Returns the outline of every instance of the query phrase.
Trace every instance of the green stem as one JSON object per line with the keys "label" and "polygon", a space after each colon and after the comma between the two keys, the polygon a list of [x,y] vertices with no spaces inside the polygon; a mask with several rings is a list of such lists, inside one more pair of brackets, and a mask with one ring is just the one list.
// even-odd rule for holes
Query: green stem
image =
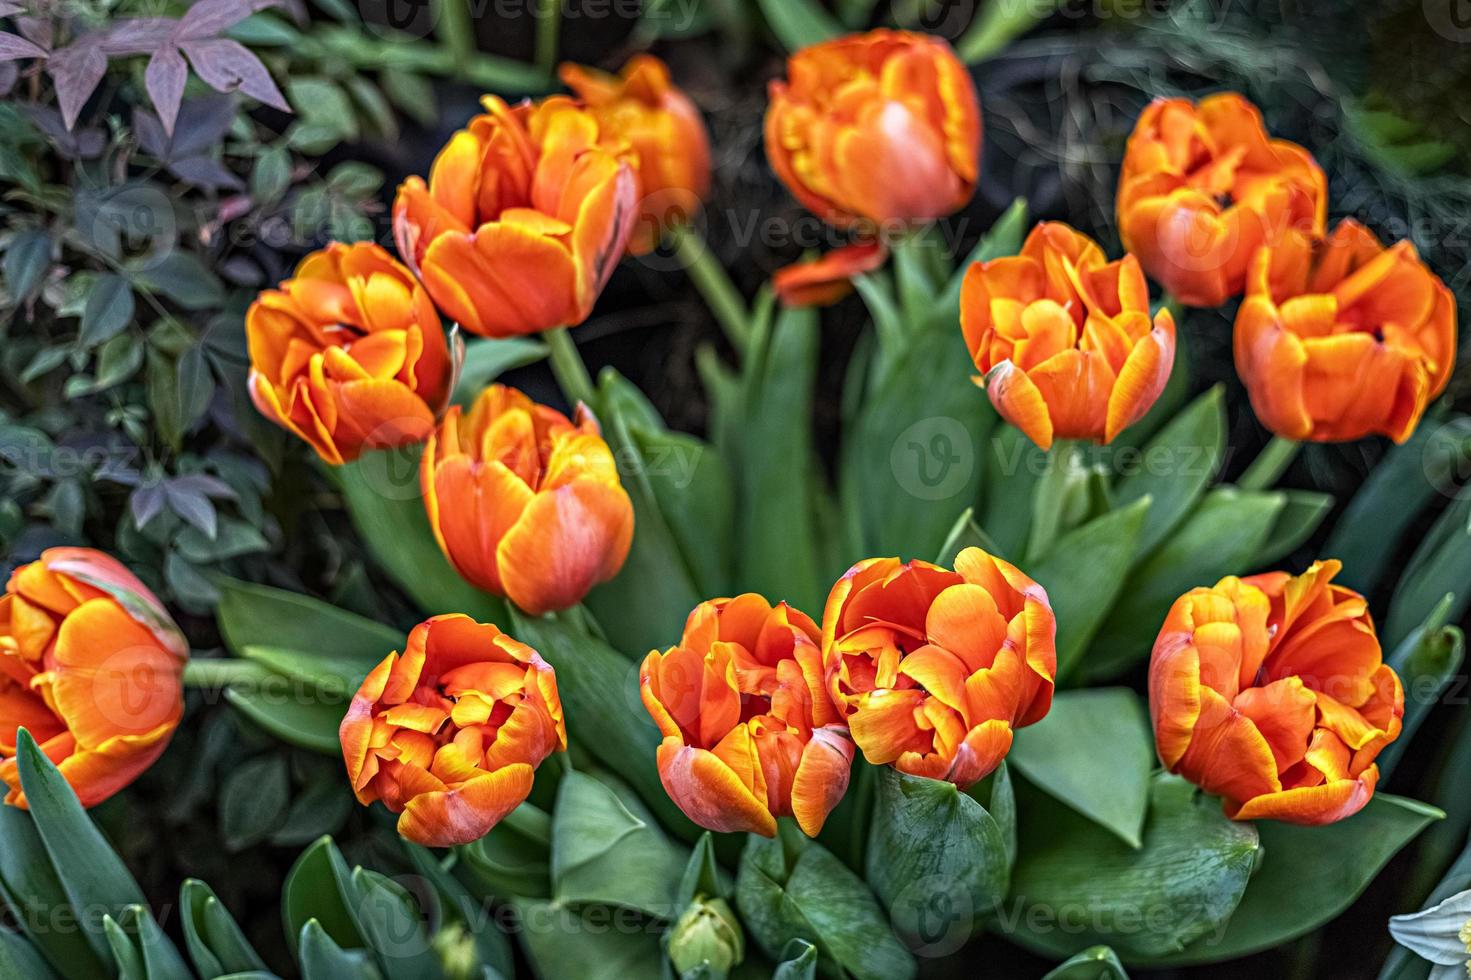
{"label": "green stem", "polygon": [[476,55],[476,40],[467,0],[437,0],[438,18],[435,32],[436,36],[449,52],[453,63],[461,72],[468,68]]}
{"label": "green stem", "polygon": [[228,686],[256,686],[277,675],[263,665],[246,660],[234,659],[192,659],[184,666],[183,683],[187,686],[198,688],[216,689]]}
{"label": "green stem", "polygon": [[1077,453],[1077,446],[1074,440],[1056,440],[1049,451],[1047,468],[1040,477],[1034,490],[1032,519],[1026,552],[1028,559],[1034,561],[1047,553],[1062,530],[1063,515]]}
{"label": "green stem", "polygon": [[1239,488],[1247,490],[1265,490],[1273,486],[1294,460],[1300,448],[1300,442],[1275,435],[1271,441],[1252,462],[1236,483]]}
{"label": "green stem", "polygon": [[703,237],[689,225],[682,224],[672,227],[668,234],[676,255],[683,265],[707,306],[738,353],[745,354],[750,344],[750,312],[743,298]]}
{"label": "green stem", "polygon": [[592,379],[568,330],[564,326],[547,331],[544,335],[550,354],[550,365],[559,386],[570,404],[575,408],[579,402],[592,406],[595,402],[595,390]]}
{"label": "green stem", "polygon": [[560,27],[561,0],[537,0],[536,19],[536,36],[535,67],[548,77],[552,77],[556,67]]}

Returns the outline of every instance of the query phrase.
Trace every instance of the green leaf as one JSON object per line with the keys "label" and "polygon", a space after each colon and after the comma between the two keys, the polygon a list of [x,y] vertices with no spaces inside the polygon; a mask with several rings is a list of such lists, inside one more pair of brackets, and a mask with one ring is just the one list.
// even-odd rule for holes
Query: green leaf
{"label": "green leaf", "polygon": [[292,800],[284,821],[271,835],[270,842],[278,846],[298,847],[321,836],[337,832],[355,808],[355,800],[346,783],[338,780],[334,771],[331,778],[317,778],[308,782],[303,790]]}
{"label": "green leaf", "polygon": [[700,835],[690,855],[676,891],[676,916],[698,896],[725,898],[730,897],[731,883],[717,863],[712,832],[706,831]]}
{"label": "green leaf", "polygon": [[1012,425],[999,425],[989,443],[986,454],[984,491],[979,524],[1000,549],[999,555],[1015,561],[1021,561],[1030,534],[1032,509],[1037,483],[1049,464],[1048,456]]}
{"label": "green leaf", "polygon": [[305,938],[304,930],[309,921],[315,921],[320,931],[338,946],[350,949],[360,949],[365,945],[350,898],[354,896],[351,874],[331,837],[323,837],[305,850],[297,859],[288,873],[282,890],[281,909],[285,934],[295,950],[297,937]]}
{"label": "green leaf", "polygon": [[6,288],[13,302],[18,304],[28,301],[40,287],[51,260],[53,244],[51,237],[45,230],[34,230],[22,231],[14,237],[5,249],[0,269],[4,273]]}
{"label": "green leaf", "polygon": [[1055,542],[1041,560],[1028,565],[1028,573],[1046,589],[1057,620],[1057,670],[1060,677],[1068,676],[1087,648],[1124,586],[1125,578],[1119,571],[1132,565],[1153,499],[1145,496],[1070,531]]}
{"label": "green leaf", "polygon": [[1020,823],[1020,852],[1013,878],[1014,904],[999,916],[999,930],[1035,952],[1062,959],[1100,942],[1112,946],[1126,960],[1174,953],[1218,929],[1238,905],[1261,851],[1255,826],[1226,819],[1217,799],[1201,794],[1187,781],[1162,773],[1154,777],[1142,848],[1132,849],[1113,832],[1034,792],[1024,793],[1019,808],[1026,816]]}
{"label": "green leaf", "polygon": [[997,219],[971,252],[957,267],[941,295],[937,298],[936,309],[958,311],[964,278],[973,264],[999,257],[1016,255],[1020,250],[1029,229],[1027,200],[1018,196]]}
{"label": "green leaf", "polygon": [[474,877],[485,886],[484,892],[488,897],[542,899],[551,897],[550,870],[551,816],[529,803],[523,803],[482,838],[457,849]]}
{"label": "green leaf", "polygon": [[0,887],[0,895],[13,914],[17,924],[61,975],[67,977],[98,977],[108,973],[109,954],[106,942],[96,931],[56,928],[55,923],[80,919],[81,913],[73,907],[35,825],[31,811],[0,804]]}
{"label": "green leaf", "polygon": [[974,933],[977,924],[1003,903],[1010,879],[1014,828],[1005,823],[1014,809],[1011,786],[1004,764],[993,781],[989,807],[947,781],[907,775],[887,766],[876,769],[877,789],[867,851],[866,881],[889,912],[895,931],[916,954],[930,958],[957,952]]}
{"label": "green leaf", "polygon": [[376,954],[380,968],[394,980],[439,980],[443,975],[431,945],[417,901],[402,885],[375,871],[356,866],[352,872],[349,910],[367,944]]}
{"label": "green leaf", "polygon": [[351,657],[271,646],[249,645],[239,651],[243,658],[261,664],[286,677],[305,682],[320,692],[335,699],[346,700],[356,691],[372,668],[384,659],[389,651],[371,662],[365,657]]}
{"label": "green leaf", "polygon": [[180,894],[182,925],[188,951],[197,972],[203,977],[216,977],[232,974],[266,970],[266,965],[244,935],[237,922],[206,883],[192,878],[185,881]]}
{"label": "green leaf", "polygon": [[507,617],[506,602],[479,590],[459,576],[439,547],[425,513],[419,473],[423,444],[366,452],[355,461],[334,469],[353,523],[380,567],[414,600],[423,612],[430,614],[461,612],[483,622],[504,623]]}
{"label": "green leaf", "polygon": [[112,272],[97,277],[87,298],[80,321],[78,343],[84,348],[90,349],[120,333],[132,321],[135,305],[131,286],[125,278]]}
{"label": "green leaf", "polygon": [[251,173],[250,182],[251,196],[261,204],[268,204],[281,198],[289,188],[291,183],[291,157],[289,151],[280,146],[272,146],[264,149],[257,158]]}
{"label": "green leaf", "polygon": [[772,973],[772,980],[816,980],[818,964],[818,948],[802,939],[794,939],[788,945],[783,955],[784,957]]}
{"label": "green leaf", "polygon": [[540,340],[524,337],[478,338],[465,342],[465,353],[454,388],[453,403],[468,408],[484,389],[508,371],[543,360],[547,355],[546,345]]}
{"label": "green leaf", "polygon": [[720,455],[704,441],[680,433],[651,429],[635,424],[628,429],[638,452],[638,463],[648,475],[655,498],[688,565],[697,591],[704,596],[726,595],[732,591],[726,579],[734,562],[733,549],[734,525],[734,481]]}
{"label": "green leaf", "polygon": [[195,253],[176,250],[159,257],[150,258],[145,265],[132,272],[133,284],[151,292],[160,293],[187,310],[204,310],[220,307],[224,301],[224,286],[217,274]]}
{"label": "green leaf", "polygon": [[123,980],[195,980],[173,943],[163,932],[146,906],[139,904],[126,907],[117,919],[109,915],[104,918],[104,927],[115,955],[120,953],[119,966]]}
{"label": "green leaf", "polygon": [[225,643],[232,651],[242,655],[247,647],[272,647],[314,652],[323,656],[340,658],[364,665],[369,669],[391,652],[402,649],[406,636],[394,628],[337,608],[307,595],[222,577],[218,582],[221,595],[216,612]]}
{"label": "green leaf", "polygon": [[1128,976],[1118,957],[1110,947],[1102,945],[1089,948],[1073,956],[1045,975],[1042,980],[1128,980]]}
{"label": "green leaf", "polygon": [[275,737],[290,744],[329,756],[340,756],[341,748],[338,731],[346,709],[346,703],[304,699],[304,692],[287,690],[264,691],[230,686],[224,692],[227,702],[247,718]]}
{"label": "green leaf", "polygon": [[632,912],[621,928],[610,928],[606,914],[593,910],[581,910],[560,904],[516,898],[512,903],[520,926],[517,935],[536,976],[546,978],[577,978],[581,980],[626,980],[630,978],[652,978],[660,976],[664,961],[657,930],[640,925]]}
{"label": "green leaf", "polygon": [[1395,646],[1438,605],[1449,592],[1453,597],[1445,614],[1449,620],[1457,620],[1471,602],[1471,521],[1471,485],[1467,485],[1436,521],[1410,560],[1390,602],[1390,611],[1384,633],[1384,643]]}
{"label": "green leaf", "polygon": [[1190,588],[1212,585],[1223,576],[1247,572],[1286,503],[1283,493],[1242,491],[1229,486],[1212,489],[1181,527],[1166,542],[1128,574],[1124,588],[1089,651],[1079,660],[1079,675],[1088,678],[1108,677],[1148,658],[1159,627],[1173,602]]}
{"label": "green leaf", "polygon": [[1265,547],[1253,557],[1250,565],[1257,567],[1267,566],[1289,555],[1309,539],[1331,510],[1335,501],[1331,494],[1297,490],[1284,490],[1285,503],[1275,523],[1267,535]]}
{"label": "green leaf", "polygon": [[[1060,691],[1043,720],[1018,732],[1008,759],[1030,783],[1112,832],[1132,848],[1140,848],[1155,755],[1148,718],[1137,694],[1125,688]],[[1084,746],[1109,746],[1106,752],[1083,751]]]}
{"label": "green leaf", "polygon": [[245,761],[232,769],[221,787],[219,818],[221,836],[228,851],[238,851],[268,838],[284,822],[289,804],[290,789],[286,757],[274,752]]}
{"label": "green leaf", "polygon": [[1119,506],[1149,496],[1152,500],[1139,545],[1138,555],[1147,555],[1160,544],[1194,507],[1224,458],[1226,429],[1223,389],[1218,385],[1197,398],[1140,449],[1115,462],[1123,474],[1114,492]]}
{"label": "green leaf", "polygon": [[966,508],[956,522],[947,536],[935,559],[936,564],[951,568],[959,553],[969,547],[977,547],[993,556],[1002,554],[999,548],[975,521],[972,508]]}
{"label": "green leaf", "polygon": [[1405,711],[1400,735],[1382,751],[1376,760],[1383,781],[1387,779],[1411,745],[1415,733],[1451,683],[1457,678],[1465,658],[1465,636],[1457,626],[1439,626],[1443,613],[1443,607],[1402,641],[1388,661],[1400,677],[1405,693]]}
{"label": "green leaf", "polygon": [[907,980],[915,975],[916,965],[912,956],[893,934],[886,914],[862,880],[817,843],[804,837],[791,821],[782,819],[777,838],[768,839],[749,834],[740,862],[734,897],[750,937],[773,959],[778,959],[793,940],[802,939],[818,947],[822,973],[841,976],[845,972],[858,980]]}
{"label": "green leaf", "polygon": [[1348,908],[1396,853],[1443,814],[1432,806],[1379,792],[1358,815],[1318,828],[1267,821],[1257,822],[1264,858],[1221,937],[1208,936],[1177,955],[1148,959],[1149,964],[1175,966],[1218,962],[1283,945],[1318,928]]}
{"label": "green leaf", "polygon": [[[19,934],[5,930],[0,930],[0,980],[56,980],[57,976],[33,945]],[[102,975],[99,966],[96,975]],[[84,974],[71,974],[78,977]]]}
{"label": "green leaf", "polygon": [[843,32],[842,26],[823,8],[814,0],[757,0],[768,25],[786,50],[792,52],[837,36]]}
{"label": "green leaf", "polygon": [[1037,25],[1063,4],[1063,0],[1046,0],[1042,2],[1019,2],[1015,0],[1003,0],[985,5],[965,33],[956,41],[956,50],[966,64],[973,65],[983,61],[1002,51],[1010,42]]}
{"label": "green leaf", "polygon": [[304,980],[379,980],[380,974],[367,950],[341,947],[314,917],[304,924],[297,939],[298,958]]}
{"label": "green leaf", "polygon": [[677,887],[688,859],[688,850],[671,842],[648,811],[629,793],[621,797],[611,786],[579,771],[565,774],[559,784],[552,826],[551,869],[554,899],[570,905],[608,905],[636,909],[654,918],[672,921],[677,911]]}
{"label": "green leaf", "polygon": [[449,857],[443,865],[428,849],[400,838],[415,869],[429,881],[446,911],[441,912],[437,926],[441,930],[455,921],[472,936],[480,965],[495,971],[505,978],[514,977],[514,957],[508,938],[498,925],[495,916],[487,915],[484,907],[446,866],[455,864],[456,857]]}

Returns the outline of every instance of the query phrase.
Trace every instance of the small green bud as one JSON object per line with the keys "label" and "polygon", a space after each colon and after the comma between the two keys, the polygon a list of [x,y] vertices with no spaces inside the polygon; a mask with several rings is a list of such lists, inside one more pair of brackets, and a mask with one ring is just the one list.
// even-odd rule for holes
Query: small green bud
{"label": "small green bud", "polygon": [[733,911],[723,899],[697,896],[669,930],[667,948],[670,961],[676,973],[681,975],[704,964],[708,966],[716,980],[721,980],[744,959],[744,937],[739,921]]}
{"label": "small green bud", "polygon": [[479,957],[474,937],[459,922],[445,924],[432,938],[432,948],[439,961],[448,980],[468,980],[479,975]]}

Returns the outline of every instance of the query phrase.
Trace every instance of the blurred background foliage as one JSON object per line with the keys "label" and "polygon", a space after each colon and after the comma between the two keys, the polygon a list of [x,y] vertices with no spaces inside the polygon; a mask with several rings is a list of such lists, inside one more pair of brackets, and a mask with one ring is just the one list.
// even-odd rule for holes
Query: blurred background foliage
{"label": "blurred background foliage", "polygon": [[[554,62],[567,58],[614,70],[634,51],[652,47],[707,114],[714,150],[714,187],[701,230],[747,296],[775,269],[823,243],[820,228],[776,184],[760,146],[766,81],[782,71],[784,40],[802,33],[783,0],[648,0],[618,4],[571,0],[555,29],[524,4],[407,3],[402,0],[293,0],[277,5],[211,2],[227,24],[204,35],[216,48],[199,56],[167,31],[105,58],[103,70],[18,56],[0,67],[0,534],[9,568],[58,543],[85,543],[117,553],[178,611],[197,651],[221,646],[212,618],[221,573],[323,596],[336,605],[411,625],[414,607],[363,555],[336,489],[300,445],[256,414],[245,390],[244,310],[257,290],[286,276],[300,256],[331,239],[388,241],[386,210],[399,179],[427,171],[433,153],[489,90],[510,96],[551,90]],[[946,36],[972,56],[985,117],[984,171],[975,201],[945,225],[953,254],[962,257],[1015,196],[1025,196],[1033,218],[1064,218],[1117,251],[1112,199],[1123,143],[1141,106],[1154,96],[1237,88],[1263,108],[1273,132],[1311,147],[1329,176],[1333,215],[1354,214],[1386,238],[1410,237],[1464,303],[1471,287],[1471,28],[1455,20],[1456,0],[1101,0],[1013,3],[978,0],[834,0],[825,14],[852,28],[893,21]],[[333,832],[352,862],[403,861],[395,838],[350,799],[330,760],[285,748],[209,697],[191,693],[190,718],[156,769],[95,813],[157,907],[172,905],[184,877],[208,879],[276,970],[290,962],[276,909],[286,871],[305,842]],[[704,434],[710,409],[695,364],[702,350],[728,355],[720,332],[672,256],[625,262],[578,339],[590,364],[614,366],[646,394],[673,428]],[[1464,841],[1464,823],[1404,853],[1349,916],[1289,949],[1207,971],[1211,976],[1290,975],[1320,953],[1334,976],[1357,976],[1387,951],[1384,916],[1422,901]],[[168,0],[27,0],[0,4],[3,29],[52,56],[128,18],[185,18],[190,4]],[[1195,392],[1225,384],[1230,477],[1265,443],[1230,367],[1229,311],[1193,313],[1182,326]],[[817,452],[836,466],[841,382],[867,312],[856,296],[824,314],[814,417]],[[1284,485],[1332,493],[1341,509],[1385,452],[1382,443],[1308,447]],[[1467,773],[1464,709],[1435,711],[1422,737],[1454,758],[1408,757],[1391,788],[1437,800],[1427,772]],[[191,57],[172,119],[148,66],[171,44]],[[1448,496],[1409,518],[1401,552],[1382,559],[1398,568],[1440,517]],[[518,368],[508,378],[542,401],[560,400],[544,364]],[[1009,16],[1028,31],[999,51],[988,40]],[[274,81],[271,95],[227,43],[241,45]],[[1039,964],[994,939],[996,963]],[[1468,373],[1459,371],[1449,399],[1466,409]],[[1327,532],[1319,532],[1292,560],[1317,552]]]}

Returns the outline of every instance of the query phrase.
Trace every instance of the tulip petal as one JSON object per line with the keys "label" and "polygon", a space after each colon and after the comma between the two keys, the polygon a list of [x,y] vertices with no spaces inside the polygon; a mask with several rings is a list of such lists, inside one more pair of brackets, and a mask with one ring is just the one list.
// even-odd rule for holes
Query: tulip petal
{"label": "tulip petal", "polygon": [[816,729],[804,749],[791,786],[791,810],[801,830],[811,838],[818,835],[827,817],[843,798],[849,782],[855,747],[845,730],[837,726]]}
{"label": "tulip petal", "polygon": [[657,760],[661,781],[670,797],[691,820],[701,827],[718,832],[750,832],[773,838],[777,832],[776,820],[766,807],[723,761],[707,750],[685,746],[676,738],[665,738],[658,749]]}
{"label": "tulip petal", "polygon": [[397,830],[405,838],[426,847],[449,847],[470,843],[479,839],[526,799],[532,787],[533,771],[529,764],[513,764],[468,781],[456,789],[417,794],[408,800],[398,821]]}
{"label": "tulip petal", "polygon": [[634,521],[631,500],[621,487],[581,477],[552,491],[536,494],[496,548],[497,565],[507,595],[523,610],[535,615],[576,605],[592,586],[613,577],[622,566],[631,545]]}

